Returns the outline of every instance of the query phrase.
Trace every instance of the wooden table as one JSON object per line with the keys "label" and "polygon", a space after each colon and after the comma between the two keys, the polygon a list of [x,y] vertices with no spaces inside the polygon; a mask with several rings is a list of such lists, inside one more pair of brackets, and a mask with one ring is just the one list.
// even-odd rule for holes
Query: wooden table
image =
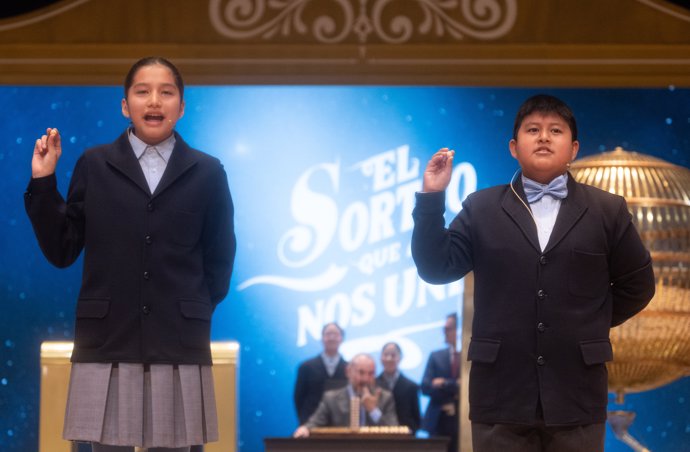
{"label": "wooden table", "polygon": [[337,435],[303,438],[264,438],[265,452],[307,452],[311,451],[318,452],[402,452],[446,452],[447,448],[448,438],[440,437],[425,439],[398,435],[386,437],[378,436],[345,434],[347,435]]}

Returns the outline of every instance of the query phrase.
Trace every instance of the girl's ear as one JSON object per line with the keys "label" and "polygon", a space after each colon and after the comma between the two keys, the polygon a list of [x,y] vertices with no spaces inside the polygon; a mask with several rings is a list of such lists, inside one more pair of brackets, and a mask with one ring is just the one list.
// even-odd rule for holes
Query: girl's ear
{"label": "girl's ear", "polygon": [[121,102],[121,107],[123,116],[127,118],[130,118],[130,116],[126,99],[123,98]]}

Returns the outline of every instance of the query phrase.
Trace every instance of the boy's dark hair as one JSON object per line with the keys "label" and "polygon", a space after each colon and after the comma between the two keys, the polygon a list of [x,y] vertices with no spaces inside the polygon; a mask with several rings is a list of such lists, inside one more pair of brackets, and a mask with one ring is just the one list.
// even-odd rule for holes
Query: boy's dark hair
{"label": "boy's dark hair", "polygon": [[517,135],[523,121],[526,117],[535,112],[542,113],[554,113],[561,117],[568,125],[571,131],[573,141],[577,141],[577,126],[575,117],[569,106],[561,100],[553,96],[544,94],[538,94],[527,99],[521,106],[516,115],[513,132],[513,139],[517,139]]}
{"label": "boy's dark hair", "polygon": [[134,77],[140,68],[147,66],[159,64],[168,68],[171,72],[175,81],[175,84],[180,93],[180,99],[183,99],[184,89],[184,83],[181,74],[176,66],[171,62],[165,58],[158,56],[149,56],[141,59],[134,63],[127,74],[124,81],[124,95],[126,100],[129,88],[132,86]]}

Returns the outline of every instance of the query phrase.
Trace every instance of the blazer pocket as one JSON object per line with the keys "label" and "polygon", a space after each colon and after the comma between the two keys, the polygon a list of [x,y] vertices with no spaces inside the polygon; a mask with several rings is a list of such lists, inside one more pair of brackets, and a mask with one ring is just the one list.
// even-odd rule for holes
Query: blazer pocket
{"label": "blazer pocket", "polygon": [[592,409],[604,410],[608,402],[608,372],[605,363],[613,360],[613,355],[612,346],[609,339],[602,340],[590,340],[580,342],[583,360],[585,365],[581,372],[579,380],[579,397],[583,404]]}
{"label": "blazer pocket", "polygon": [[76,314],[76,318],[93,318],[102,319],[108,314],[110,303],[110,298],[80,298],[77,303]]}
{"label": "blazer pocket", "polygon": [[599,297],[607,293],[608,287],[610,283],[608,269],[608,256],[603,253],[598,253],[573,249],[571,257],[571,261],[569,283],[569,291],[572,295],[590,298]]}
{"label": "blazer pocket", "polygon": [[490,364],[494,363],[497,359],[501,344],[501,340],[487,339],[478,339],[472,338],[468,350],[468,361]]}
{"label": "blazer pocket", "polygon": [[190,212],[173,210],[169,212],[170,224],[174,226],[171,229],[171,240],[176,244],[188,247],[192,247],[196,245],[200,239],[202,230],[203,216],[201,212]]}
{"label": "blazer pocket", "polygon": [[208,349],[210,346],[210,329],[212,312],[212,308],[209,303],[198,300],[184,299],[179,299],[179,307],[181,315],[181,327],[179,330],[181,344],[186,347],[196,349]]}
{"label": "blazer pocket", "polygon": [[180,300],[180,310],[183,316],[184,317],[190,319],[198,319],[203,320],[210,321],[212,312],[211,306],[208,303],[200,301]]}
{"label": "blazer pocket", "polygon": [[589,366],[597,364],[602,364],[613,360],[613,352],[610,340],[606,339],[604,340],[592,340],[580,342],[580,346],[584,363]]}
{"label": "blazer pocket", "polygon": [[471,376],[469,380],[469,401],[471,406],[476,407],[493,407],[497,396],[497,392],[501,386],[500,377],[495,366],[498,356],[501,344],[501,340],[472,338],[468,350],[468,359],[472,364],[470,372]]}
{"label": "blazer pocket", "polygon": [[80,298],[77,303],[76,312],[75,335],[75,347],[94,348],[101,346],[105,341],[107,337],[107,330],[104,319],[108,316],[110,305],[110,298]]}

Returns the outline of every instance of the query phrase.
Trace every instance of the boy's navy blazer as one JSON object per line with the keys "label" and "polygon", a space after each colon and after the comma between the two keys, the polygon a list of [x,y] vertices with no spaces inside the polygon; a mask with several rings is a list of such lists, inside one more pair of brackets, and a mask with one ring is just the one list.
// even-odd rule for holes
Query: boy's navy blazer
{"label": "boy's navy blazer", "polygon": [[210,345],[210,322],[214,307],[227,295],[236,247],[233,223],[233,206],[228,187],[226,174],[219,160],[189,147],[177,133],[174,148],[162,178],[154,193],[150,192],[139,162],[135,156],[125,131],[115,142],[87,150],[79,159],[73,172],[66,204],[58,192],[55,175],[31,180],[25,196],[25,206],[42,250],[50,262],[59,267],[65,267],[73,263],[84,249],[83,277],[76,309],[75,344],[72,362],[122,362],[200,364],[211,364]]}
{"label": "boy's navy blazer", "polygon": [[577,182],[569,174],[567,198],[562,201],[552,233],[544,251],[540,249],[535,223],[530,214],[520,180],[514,184],[522,202],[508,185],[481,190],[468,196],[461,211],[446,230],[443,215],[445,211],[444,193],[418,193],[412,244],[413,256],[421,278],[439,284],[457,280],[470,271],[474,272],[474,316],[468,358],[472,363],[469,385],[470,418],[475,422],[531,424],[538,421],[537,406],[540,400],[546,425],[574,425],[604,422],[606,418],[607,394],[607,372],[605,363],[614,357],[608,331],[643,309],[654,295],[654,278],[651,259],[635,229],[623,198]]}

